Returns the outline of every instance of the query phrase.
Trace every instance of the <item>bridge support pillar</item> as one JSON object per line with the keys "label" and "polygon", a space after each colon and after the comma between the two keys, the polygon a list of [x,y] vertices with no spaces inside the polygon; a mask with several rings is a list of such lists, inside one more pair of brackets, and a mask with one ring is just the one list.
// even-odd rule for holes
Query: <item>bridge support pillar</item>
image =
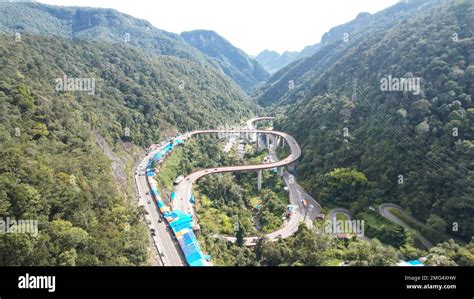
{"label": "bridge support pillar", "polygon": [[258,153],[259,149],[259,137],[257,133],[256,135],[256,150]]}
{"label": "bridge support pillar", "polygon": [[260,170],[258,171],[257,180],[257,187],[258,191],[260,191],[262,187],[262,170]]}
{"label": "bridge support pillar", "polygon": [[273,148],[273,150],[277,151],[275,150],[280,146],[280,142],[281,142],[280,136],[273,136],[272,139],[274,143]]}

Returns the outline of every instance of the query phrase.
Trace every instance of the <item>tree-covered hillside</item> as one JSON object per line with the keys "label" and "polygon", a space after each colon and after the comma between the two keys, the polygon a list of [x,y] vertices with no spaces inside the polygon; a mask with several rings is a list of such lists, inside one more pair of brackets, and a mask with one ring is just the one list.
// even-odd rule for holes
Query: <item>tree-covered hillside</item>
{"label": "tree-covered hillside", "polygon": [[[277,128],[294,135],[303,147],[303,155],[299,167],[299,175],[305,188],[325,204],[338,204],[351,208],[355,214],[367,211],[369,206],[387,202],[399,203],[417,217],[439,232],[446,232],[469,240],[474,234],[474,226],[471,220],[474,213],[474,104],[471,99],[474,92],[474,13],[472,1],[449,1],[442,5],[419,10],[416,16],[404,19],[391,29],[381,31],[347,43],[343,41],[322,48],[313,56],[301,62],[298,66],[278,72],[282,78],[294,78],[295,88],[290,90],[287,83],[281,83],[282,94],[270,87],[260,99],[275,98],[277,103],[294,103],[278,121]],[[394,78],[421,79],[421,90],[384,91],[382,82],[390,76]],[[352,174],[361,172],[368,179],[363,189],[354,183]],[[333,175],[336,167],[341,175]]]}
{"label": "tree-covered hillside", "polygon": [[[248,115],[253,107],[224,75],[216,75],[215,69],[203,67],[192,62],[172,57],[148,57],[134,47],[117,47],[111,44],[24,35],[20,39],[2,34],[0,41],[0,63],[2,70],[0,77],[0,218],[5,219],[39,219],[39,233],[37,237],[26,234],[0,234],[0,265],[97,265],[145,264],[147,260],[147,235],[136,206],[131,200],[130,193],[119,192],[111,174],[111,165],[97,141],[103,139],[116,153],[125,147],[143,146],[161,139],[166,132],[216,126]],[[70,78],[89,78],[95,80],[95,92],[57,90],[57,79],[66,76]],[[133,169],[125,169],[124,178]]]}
{"label": "tree-covered hillside", "polygon": [[219,67],[243,89],[248,91],[258,84],[268,79],[269,75],[267,71],[262,67],[258,61],[249,57],[246,53],[232,45],[232,44],[214,31],[204,30],[195,30],[193,31],[185,32],[181,33],[181,36],[186,42],[195,47],[207,56],[211,58]]}
{"label": "tree-covered hillside", "polygon": [[224,72],[230,79],[244,90],[248,91],[257,84],[268,79],[269,75],[257,61],[247,56],[242,50],[238,49],[216,33],[212,31],[198,30],[184,33],[180,35],[155,28],[147,21],[135,18],[112,9],[108,9],[81,7],[64,7],[33,3],[14,2],[16,3],[0,3],[0,33],[5,33],[9,35],[20,34],[29,34],[47,36],[57,36],[63,38],[111,43],[119,47],[128,46],[136,47],[150,55],[171,56],[181,59],[186,63],[190,61],[196,65],[207,69],[212,68],[216,74]]}
{"label": "tree-covered hillside", "polygon": [[324,34],[319,44],[315,45],[317,49],[311,49],[314,53],[308,57],[302,57],[304,50],[299,54],[301,58],[276,72],[267,82],[254,92],[254,96],[259,104],[263,106],[269,106],[273,105],[282,106],[287,106],[298,101],[304,94],[308,93],[308,88],[329,68],[335,63],[339,62],[341,58],[355,50],[354,47],[361,42],[370,38],[379,33],[398,26],[413,17],[437,7],[443,1],[453,1],[449,0],[411,0],[409,1],[401,1],[393,6],[376,13],[372,15],[368,13],[362,13],[358,15],[356,19],[350,22],[334,27]]}
{"label": "tree-covered hillside", "polygon": [[0,32],[12,35],[16,33],[49,36],[57,36],[62,38],[99,41],[120,44],[128,44],[138,47],[147,53],[179,57],[206,63],[203,55],[183,41],[178,34],[168,32],[155,28],[147,21],[135,18],[112,9],[107,9],[84,7],[69,7],[55,6],[38,3],[15,2],[9,3],[2,2],[0,6]]}

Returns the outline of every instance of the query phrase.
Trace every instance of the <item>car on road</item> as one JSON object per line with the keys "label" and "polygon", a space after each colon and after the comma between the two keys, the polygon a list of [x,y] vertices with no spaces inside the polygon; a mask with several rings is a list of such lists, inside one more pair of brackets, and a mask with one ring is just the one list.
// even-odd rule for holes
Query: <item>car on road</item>
{"label": "car on road", "polygon": [[162,223],[163,221],[160,217],[158,220],[159,223]]}
{"label": "car on road", "polygon": [[146,195],[149,195],[149,192],[147,190]]}

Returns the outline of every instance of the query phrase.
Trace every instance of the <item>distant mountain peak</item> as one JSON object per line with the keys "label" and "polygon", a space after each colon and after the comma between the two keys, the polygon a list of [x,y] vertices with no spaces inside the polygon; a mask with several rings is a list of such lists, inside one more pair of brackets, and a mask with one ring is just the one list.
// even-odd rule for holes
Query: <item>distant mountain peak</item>
{"label": "distant mountain peak", "polygon": [[269,73],[274,73],[294,61],[298,59],[313,54],[319,47],[317,43],[316,45],[308,46],[304,48],[301,52],[289,51],[285,51],[281,54],[273,50],[269,50],[267,49],[258,54],[256,58],[265,68]]}
{"label": "distant mountain peak", "polygon": [[227,75],[235,81],[244,90],[248,91],[259,83],[267,80],[269,76],[268,72],[254,59],[250,57],[243,51],[235,46],[230,42],[215,31],[200,29],[197,30],[182,32],[181,36],[186,42],[200,51],[214,61],[223,71]]}

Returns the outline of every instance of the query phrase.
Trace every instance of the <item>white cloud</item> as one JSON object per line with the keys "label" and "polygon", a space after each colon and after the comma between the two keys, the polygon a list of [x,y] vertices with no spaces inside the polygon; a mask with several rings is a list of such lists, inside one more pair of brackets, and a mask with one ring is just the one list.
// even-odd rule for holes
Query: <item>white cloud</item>
{"label": "white cloud", "polygon": [[208,29],[216,31],[236,46],[250,54],[255,55],[266,48],[280,52],[287,50],[298,51],[305,46],[317,43],[323,34],[331,28],[354,19],[359,12],[367,12],[374,13],[398,2],[398,0],[332,0],[328,1],[316,0],[166,0],[46,0],[40,0],[40,2],[57,5],[74,6],[84,6],[113,8],[136,17],[148,20],[157,28],[177,33],[197,29]]}

